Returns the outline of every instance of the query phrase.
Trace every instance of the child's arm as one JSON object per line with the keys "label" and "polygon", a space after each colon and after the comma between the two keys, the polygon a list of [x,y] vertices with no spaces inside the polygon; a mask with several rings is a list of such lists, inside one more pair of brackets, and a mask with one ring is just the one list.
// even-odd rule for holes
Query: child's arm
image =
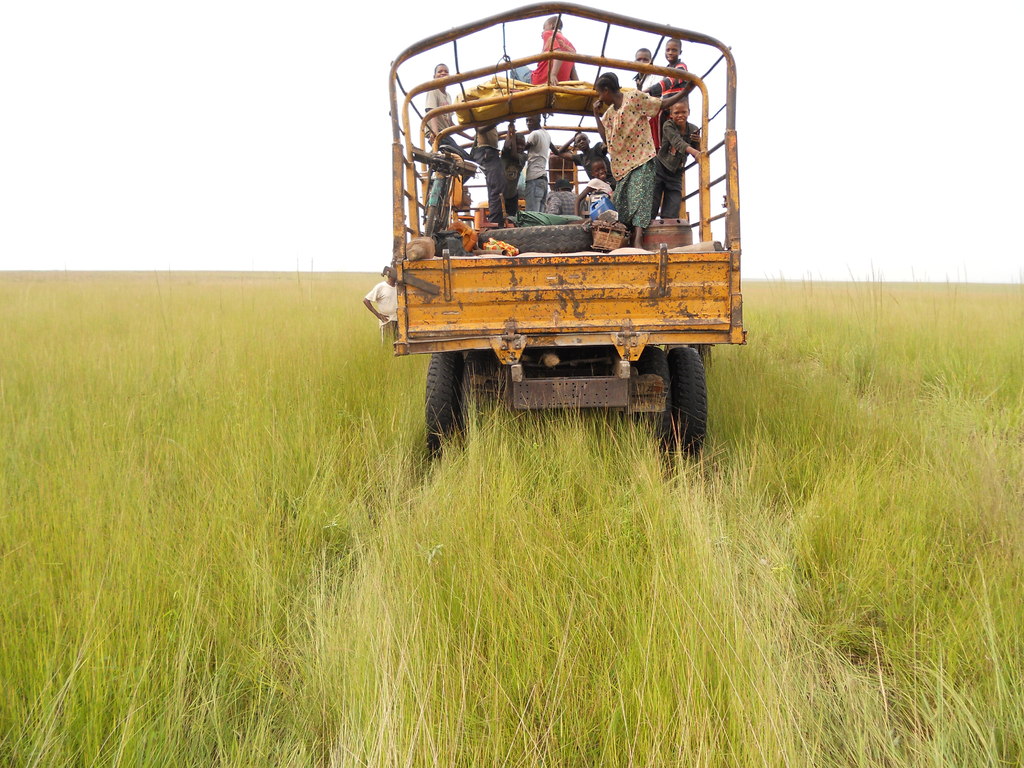
{"label": "child's arm", "polygon": [[685,153],[697,160],[700,156],[700,152],[691,145],[689,140],[689,136],[684,137],[682,132],[676,124],[670,121],[666,121],[663,127],[662,138],[663,144],[668,143],[671,147],[674,153]]}
{"label": "child's arm", "polygon": [[570,148],[574,142],[581,134],[578,131],[574,136],[570,137],[565,143],[564,145],[559,148],[555,149],[555,154],[561,156],[566,153],[567,153]]}
{"label": "child's arm", "polygon": [[684,88],[684,89],[665,97],[661,98],[662,105],[662,109],[667,110],[674,104],[681,99],[689,95],[689,88]]}

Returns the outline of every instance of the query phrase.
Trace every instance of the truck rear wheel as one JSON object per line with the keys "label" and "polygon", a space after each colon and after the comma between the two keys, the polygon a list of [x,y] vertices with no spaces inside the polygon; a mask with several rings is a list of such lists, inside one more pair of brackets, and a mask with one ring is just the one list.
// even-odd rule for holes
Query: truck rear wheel
{"label": "truck rear wheel", "polygon": [[671,408],[674,431],[677,437],[679,447],[684,451],[691,454],[699,453],[702,448],[707,428],[707,414],[708,406],[705,370],[698,351],[692,347],[678,347],[671,350],[668,355],[668,363],[672,378],[671,399]]}
{"label": "truck rear wheel", "polygon": [[556,225],[508,228],[485,231],[481,236],[481,241],[492,238],[512,244],[522,252],[561,253],[568,253],[591,250],[592,234],[588,223]]}
{"label": "truck rear wheel", "polygon": [[643,413],[644,420],[651,424],[656,437],[665,448],[672,448],[674,435],[672,417],[672,383],[669,362],[665,352],[662,348],[655,346],[646,346],[635,364],[639,375],[656,374],[662,378],[668,395],[666,399],[666,407],[664,411],[659,413]]}
{"label": "truck rear wheel", "polygon": [[425,405],[426,436],[428,452],[433,456],[438,454],[445,440],[462,430],[464,419],[462,406],[463,394],[463,358],[460,352],[441,352],[432,354],[427,371]]}

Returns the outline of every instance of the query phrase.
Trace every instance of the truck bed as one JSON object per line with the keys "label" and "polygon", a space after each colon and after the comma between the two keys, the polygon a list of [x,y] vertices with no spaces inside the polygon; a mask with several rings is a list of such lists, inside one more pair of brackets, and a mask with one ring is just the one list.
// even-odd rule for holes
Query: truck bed
{"label": "truck bed", "polygon": [[523,337],[532,346],[567,346],[615,343],[610,338],[625,332],[640,336],[643,344],[703,344],[743,342],[741,299],[735,255],[712,242],[659,252],[630,249],[600,253],[457,256],[402,263],[399,281],[406,298],[400,305],[397,354],[496,347],[496,339],[514,334]]}

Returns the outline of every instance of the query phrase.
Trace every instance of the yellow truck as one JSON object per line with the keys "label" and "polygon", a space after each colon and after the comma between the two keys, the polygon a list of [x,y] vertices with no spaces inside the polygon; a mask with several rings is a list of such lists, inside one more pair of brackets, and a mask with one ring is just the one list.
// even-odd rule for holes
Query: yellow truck
{"label": "yellow truck", "polygon": [[[704,364],[712,345],[745,343],[740,276],[740,234],[736,120],[736,69],[730,49],[712,37],[686,30],[566,3],[546,3],[521,7],[429,37],[400,52],[391,67],[390,88],[393,141],[393,262],[398,274],[398,323],[395,355],[431,354],[426,383],[427,446],[433,452],[462,428],[470,392],[491,392],[512,409],[567,408],[617,408],[650,421],[664,446],[697,453],[703,444],[709,418]],[[529,82],[524,67],[565,72],[563,62],[572,62],[573,72],[623,71],[640,86],[666,78],[685,83],[699,132],[699,155],[684,171],[679,219],[652,222],[641,248],[607,248],[610,227],[583,216],[579,222],[519,228],[489,226],[481,210],[460,213],[460,181],[468,187],[477,168],[465,140],[496,124],[543,114],[551,135],[596,131],[593,85],[586,81]],[[493,46],[485,66],[460,69],[459,43],[491,32],[503,47],[513,30],[529,23],[537,31],[589,28],[592,38],[605,40],[600,51],[581,52],[545,39],[535,52],[513,58],[506,51],[496,66]],[[422,55],[453,61],[448,72],[409,87],[401,81],[402,66]],[[681,41],[686,57],[710,63],[704,75],[656,63],[664,42]],[[422,111],[423,96],[439,88],[450,89],[456,98]],[[549,183],[560,173],[581,188],[581,172],[574,167],[550,170]],[[631,47],[615,56],[606,51],[610,35]],[[650,63],[632,54],[642,43],[652,54]],[[450,233],[453,225],[465,233],[474,229],[467,239]],[[713,211],[713,188],[722,206]],[[478,248],[459,247],[475,238]]]}

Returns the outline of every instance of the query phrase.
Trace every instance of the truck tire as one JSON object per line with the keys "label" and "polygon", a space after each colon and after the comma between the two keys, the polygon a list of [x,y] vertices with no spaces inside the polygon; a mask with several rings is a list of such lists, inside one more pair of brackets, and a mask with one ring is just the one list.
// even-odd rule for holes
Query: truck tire
{"label": "truck tire", "polygon": [[698,351],[692,347],[676,347],[669,352],[668,360],[672,381],[671,395],[673,427],[680,449],[690,454],[698,454],[702,448],[707,429],[707,417],[708,405],[705,370]]}
{"label": "truck tire", "polygon": [[432,354],[427,370],[425,403],[426,439],[428,451],[431,456],[436,456],[440,451],[444,441],[462,430],[464,416],[462,408],[463,362],[462,354],[458,352],[441,352]]}
{"label": "truck tire", "polygon": [[663,447],[671,450],[674,438],[672,415],[672,379],[668,359],[665,352],[661,347],[653,346],[646,346],[635,364],[639,374],[656,374],[662,377],[668,393],[665,410],[660,413],[647,413],[641,414],[644,420],[651,424],[655,435]]}
{"label": "truck tire", "polygon": [[490,237],[513,245],[522,252],[565,253],[591,250],[592,236],[588,223],[508,228],[488,230],[481,234],[482,243]]}

